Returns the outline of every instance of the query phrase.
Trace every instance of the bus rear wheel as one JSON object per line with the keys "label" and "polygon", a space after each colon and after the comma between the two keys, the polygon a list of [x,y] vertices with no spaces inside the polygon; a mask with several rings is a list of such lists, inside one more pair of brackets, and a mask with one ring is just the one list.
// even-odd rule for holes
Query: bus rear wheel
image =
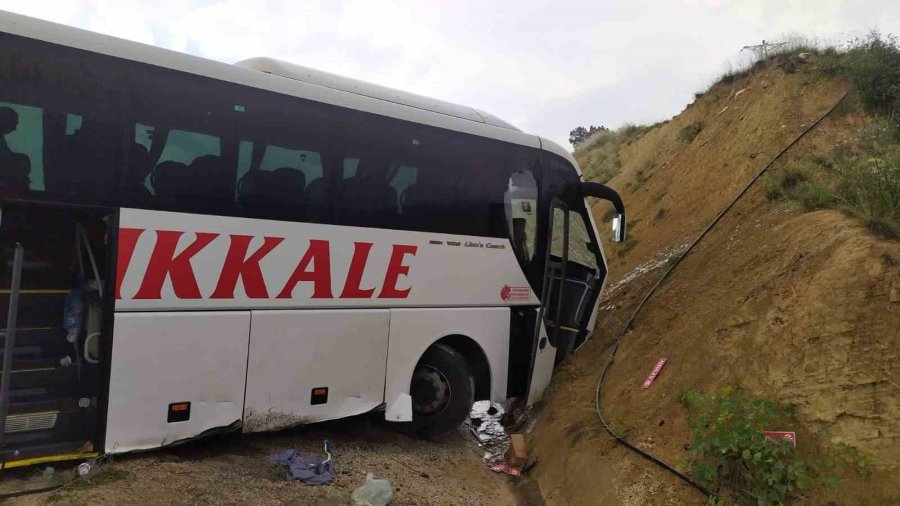
{"label": "bus rear wheel", "polygon": [[464,357],[454,349],[444,344],[436,344],[429,348],[423,355],[414,371],[410,387],[413,410],[413,419],[409,428],[418,436],[428,438],[446,433],[459,426],[469,414],[474,400],[475,387],[474,376]]}

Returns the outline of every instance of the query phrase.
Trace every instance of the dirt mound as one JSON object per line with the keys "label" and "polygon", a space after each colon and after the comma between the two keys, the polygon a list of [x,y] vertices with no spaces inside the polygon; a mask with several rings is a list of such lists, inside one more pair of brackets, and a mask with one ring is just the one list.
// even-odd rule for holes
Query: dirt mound
{"label": "dirt mound", "polygon": [[[670,463],[684,465],[693,436],[686,423],[687,412],[678,399],[684,390],[709,391],[738,382],[756,396],[796,406],[800,446],[815,449],[842,441],[876,456],[875,474],[866,482],[845,481],[841,492],[809,497],[809,501],[844,500],[853,503],[895,503],[900,494],[895,478],[900,450],[900,409],[896,361],[900,358],[900,303],[890,294],[900,286],[900,244],[873,238],[861,224],[833,210],[804,213],[767,201],[759,187],[752,189],[684,261],[643,310],[621,348],[604,384],[603,403],[611,425],[639,446]],[[605,300],[594,338],[558,372],[531,444],[540,463],[533,471],[549,504],[706,504],[701,495],[651,463],[612,443],[593,412],[593,389],[609,343],[640,298],[661,273],[668,257],[680,252],[781,148],[826,110],[848,87],[841,80],[817,78],[813,62],[788,71],[772,64],[730,84],[718,84],[673,120],[654,128],[621,148],[622,171],[609,184],[622,191],[631,218],[633,242],[609,253],[614,294]],[[859,115],[843,115],[824,121],[771,170],[822,155],[854,137],[867,119]],[[668,364],[649,390],[639,387],[659,356],[668,356]],[[595,209],[598,219],[607,213],[599,204]]]}

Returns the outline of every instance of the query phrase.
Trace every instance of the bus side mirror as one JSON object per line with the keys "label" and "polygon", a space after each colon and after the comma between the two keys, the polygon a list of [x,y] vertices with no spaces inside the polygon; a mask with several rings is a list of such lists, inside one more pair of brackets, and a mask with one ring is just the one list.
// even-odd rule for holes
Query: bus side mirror
{"label": "bus side mirror", "polygon": [[626,237],[626,222],[624,214],[616,213],[613,219],[612,224],[612,238],[614,242],[623,242]]}
{"label": "bus side mirror", "polygon": [[605,200],[611,202],[615,210],[615,214],[612,223],[612,236],[614,242],[621,242],[625,240],[626,234],[626,225],[624,204],[617,192],[609,187],[599,183],[593,182],[581,182],[579,186],[579,192],[582,197],[593,197]]}

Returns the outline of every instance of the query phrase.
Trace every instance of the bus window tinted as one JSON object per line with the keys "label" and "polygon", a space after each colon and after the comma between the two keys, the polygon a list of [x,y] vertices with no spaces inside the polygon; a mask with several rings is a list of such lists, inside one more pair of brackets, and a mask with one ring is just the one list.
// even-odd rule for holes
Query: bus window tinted
{"label": "bus window tinted", "polygon": [[178,130],[173,130],[168,133],[162,153],[157,163],[170,162],[175,162],[186,165],[193,163],[197,158],[208,155],[221,156],[221,143],[219,138],[215,136],[201,133]]}
{"label": "bus window tinted", "polygon": [[517,254],[524,263],[530,262],[533,258],[535,251],[537,228],[537,214],[538,198],[537,183],[531,171],[527,170],[521,170],[510,175],[508,189],[505,195],[506,218],[513,247]]}
{"label": "bus window tinted", "polygon": [[233,199],[233,192],[225,182],[231,172],[221,157],[222,150],[220,137],[203,133],[174,129],[169,131],[138,123],[134,129],[134,141],[128,152],[129,168],[126,190],[134,203],[160,208],[175,210],[202,209],[210,205],[210,211],[215,212],[221,210],[215,207]]}
{"label": "bus window tinted", "polygon": [[396,188],[391,184],[396,171],[394,164],[389,156],[379,155],[361,156],[357,169],[352,176],[341,180],[338,193],[339,197],[339,204],[337,208],[338,220],[349,225],[366,226],[377,226],[397,221],[399,197]]}
{"label": "bus window tinted", "polygon": [[274,145],[255,144],[249,141],[241,141],[239,158],[239,174],[237,200],[240,210],[253,217],[289,220],[303,220],[307,217],[306,210],[309,199],[317,202],[325,200],[324,187],[324,168],[321,155],[312,151],[292,149]]}
{"label": "bus window tinted", "polygon": [[24,197],[31,192],[51,192],[57,198],[95,203],[108,202],[110,190],[115,187],[121,140],[118,129],[89,117],[68,113],[51,113],[42,108],[28,105],[0,102],[0,186],[5,197]]}
{"label": "bus window tinted", "polygon": [[30,190],[44,191],[43,172],[43,111],[39,108],[15,104],[0,102],[0,187],[5,195],[21,195]]}
{"label": "bus window tinted", "polygon": [[409,189],[416,185],[418,173],[418,168],[410,166],[403,165],[394,170],[389,184],[395,191],[398,197],[398,212],[401,214],[407,214],[409,210],[404,211],[403,206],[404,201]]}

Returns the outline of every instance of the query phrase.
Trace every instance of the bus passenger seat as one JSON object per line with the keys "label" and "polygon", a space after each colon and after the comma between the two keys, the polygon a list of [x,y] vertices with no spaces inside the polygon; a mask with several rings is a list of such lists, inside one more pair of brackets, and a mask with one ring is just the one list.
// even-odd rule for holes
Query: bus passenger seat
{"label": "bus passenger seat", "polygon": [[396,190],[390,185],[387,178],[391,168],[391,160],[382,158],[362,159],[357,174],[353,177],[345,180],[341,193],[350,218],[354,221],[361,220],[364,224],[385,217],[396,216],[398,212],[398,198]]}
{"label": "bus passenger seat", "polygon": [[303,201],[305,204],[308,218],[314,221],[323,221],[329,216],[327,179],[323,176],[313,180],[306,186],[303,197]]}
{"label": "bus passenger seat", "polygon": [[155,193],[155,200],[159,203],[172,204],[176,204],[181,193],[182,189],[185,185],[185,179],[190,179],[188,176],[188,167],[183,163],[171,161],[158,163],[151,174],[151,184]]}
{"label": "bus passenger seat", "polygon": [[271,177],[271,173],[266,171],[255,170],[246,173],[238,183],[238,189],[237,202],[240,208],[247,212],[254,217],[262,217],[266,214],[267,200],[265,195],[268,181]]}
{"label": "bus passenger seat", "polygon": [[305,175],[302,171],[291,167],[282,167],[272,171],[268,188],[269,198],[273,203],[282,217],[297,218],[302,217],[302,213],[304,206],[303,195],[306,184]]}
{"label": "bus passenger seat", "polygon": [[138,143],[133,143],[130,147],[128,153],[128,166],[126,186],[126,191],[129,197],[134,199],[140,203],[145,203],[153,197],[145,184],[146,178],[150,175],[153,170],[153,163],[149,155],[147,148]]}
{"label": "bus passenger seat", "polygon": [[233,176],[229,174],[228,168],[221,157],[216,155],[203,155],[193,160],[189,167],[190,178],[197,186],[193,188],[189,187],[183,189],[193,193],[202,187],[205,191],[198,195],[203,200],[193,203],[207,206],[211,206],[218,210],[233,207],[234,189],[231,183]]}

